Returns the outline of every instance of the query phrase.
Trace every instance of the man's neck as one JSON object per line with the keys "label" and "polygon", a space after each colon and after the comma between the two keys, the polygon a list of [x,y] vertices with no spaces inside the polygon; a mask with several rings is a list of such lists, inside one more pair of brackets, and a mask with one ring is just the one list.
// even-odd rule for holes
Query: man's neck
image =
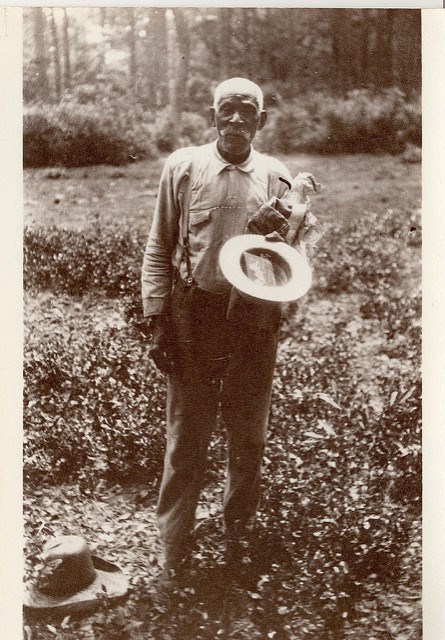
{"label": "man's neck", "polygon": [[248,151],[240,155],[229,154],[221,149],[219,139],[217,142],[217,147],[218,151],[222,158],[231,164],[237,165],[242,163],[247,160],[251,152],[251,147],[249,147]]}

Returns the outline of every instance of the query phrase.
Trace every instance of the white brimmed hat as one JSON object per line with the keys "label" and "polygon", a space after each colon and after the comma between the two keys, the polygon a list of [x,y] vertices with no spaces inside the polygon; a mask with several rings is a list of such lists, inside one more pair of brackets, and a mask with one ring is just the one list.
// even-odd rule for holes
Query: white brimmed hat
{"label": "white brimmed hat", "polygon": [[219,264],[225,278],[243,295],[267,301],[278,302],[289,302],[297,299],[304,295],[310,287],[312,282],[312,271],[305,257],[298,251],[284,242],[267,240],[265,236],[254,234],[244,234],[230,239],[223,245],[219,257]]}
{"label": "white brimmed hat", "polygon": [[25,609],[37,613],[50,613],[55,612],[67,614],[92,609],[103,599],[110,600],[124,596],[128,590],[128,581],[118,566],[91,554],[85,540],[79,536],[67,535],[50,539],[44,547],[42,557],[47,564],[57,560],[61,561],[51,574],[40,578],[36,584],[29,582],[25,583],[24,604]]}

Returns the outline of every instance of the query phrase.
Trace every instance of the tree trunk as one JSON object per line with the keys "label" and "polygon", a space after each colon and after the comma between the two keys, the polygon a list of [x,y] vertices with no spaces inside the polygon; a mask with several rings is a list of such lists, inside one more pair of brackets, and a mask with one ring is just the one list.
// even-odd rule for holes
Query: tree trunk
{"label": "tree trunk", "polygon": [[54,73],[54,88],[56,100],[59,101],[61,97],[62,91],[61,63],[60,60],[60,50],[56,24],[54,16],[54,10],[55,9],[51,8],[51,27],[52,41],[53,51]]}
{"label": "tree trunk", "polygon": [[394,10],[388,9],[382,9],[380,15],[380,19],[378,20],[377,51],[379,63],[378,78],[378,86],[383,87],[388,87],[392,85],[393,81],[393,32]]}
{"label": "tree trunk", "polygon": [[70,51],[69,30],[68,32],[69,25],[69,21],[66,9],[64,6],[63,10],[64,14],[63,15],[63,62],[64,88],[68,90],[71,86],[71,72]]}
{"label": "tree trunk", "polygon": [[47,72],[48,62],[46,57],[45,34],[45,15],[42,7],[36,7],[33,9],[34,13],[34,36],[35,56],[34,60],[36,68],[36,74],[38,78],[37,87],[37,97],[44,101],[47,101],[49,97]]}
{"label": "tree trunk", "polygon": [[186,17],[185,10],[176,8],[172,10],[174,15],[177,40],[179,53],[176,74],[176,95],[178,103],[178,110],[181,111],[186,99],[186,86],[188,77],[190,54],[190,26]]}
{"label": "tree trunk", "polygon": [[[245,50],[246,54],[245,58],[250,60],[250,63],[246,69],[247,76],[254,80],[259,78],[262,74],[261,70],[264,71],[264,67],[268,63],[261,54],[262,42],[264,42],[265,35],[262,29],[262,24],[258,16],[258,8],[244,9],[249,13],[250,31],[249,48]],[[266,15],[265,21],[269,24],[269,20],[273,20],[273,9],[264,8],[263,10]],[[267,17],[267,13],[269,13],[270,17]]]}
{"label": "tree trunk", "polygon": [[[398,52],[397,65],[400,71],[400,83],[403,90],[407,96],[416,95],[421,89],[421,10],[408,10],[397,13],[399,24]],[[410,37],[405,36],[409,33]]]}
{"label": "tree trunk", "polygon": [[131,87],[136,94],[138,93],[137,72],[136,38],[135,25],[135,8],[129,8],[126,10],[129,29],[128,30],[127,40],[129,51],[129,71]]}
{"label": "tree trunk", "polygon": [[173,148],[178,147],[181,128],[182,112],[185,99],[190,49],[190,41],[189,26],[183,9],[176,8],[166,12],[168,33],[168,68],[169,104],[171,124],[171,135]]}
{"label": "tree trunk", "polygon": [[[106,45],[104,41],[99,44],[98,63],[98,74],[103,74],[105,70],[105,55]],[[105,29],[107,18],[106,8],[99,8],[99,19],[101,30],[102,36],[104,36]]]}
{"label": "tree trunk", "polygon": [[345,14],[344,10],[340,9],[332,9],[330,14],[331,18],[331,40],[332,62],[332,88],[334,92],[344,94],[346,90],[346,81],[343,62],[343,48],[342,44]]}
{"label": "tree trunk", "polygon": [[369,74],[370,70],[369,59],[369,49],[370,43],[369,43],[371,28],[371,17],[369,11],[363,8],[361,15],[361,30],[360,53],[360,82],[362,87],[366,87],[369,82]]}
{"label": "tree trunk", "polygon": [[146,66],[145,76],[149,81],[147,100],[148,105],[158,109],[164,106],[168,103],[167,87],[168,83],[168,55],[166,10],[162,8],[153,8],[149,10],[148,37],[145,46],[145,51],[144,62]]}
{"label": "tree trunk", "polygon": [[171,9],[167,9],[165,13],[167,35],[168,61],[168,99],[170,122],[170,135],[172,142],[172,149],[176,148],[178,144],[179,134],[180,129],[178,120],[181,118],[181,109],[178,101],[176,77],[177,61],[176,34],[174,26],[174,17]]}
{"label": "tree trunk", "polygon": [[231,13],[232,9],[228,8],[222,8],[220,11],[221,27],[219,31],[219,51],[220,53],[219,58],[221,79],[229,77],[231,64],[230,59],[232,55],[232,51],[231,42],[232,38],[231,29]]}

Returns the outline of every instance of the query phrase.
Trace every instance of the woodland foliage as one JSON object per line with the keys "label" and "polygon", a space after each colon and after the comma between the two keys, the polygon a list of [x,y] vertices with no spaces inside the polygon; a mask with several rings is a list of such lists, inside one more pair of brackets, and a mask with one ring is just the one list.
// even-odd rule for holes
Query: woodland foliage
{"label": "woodland foliage", "polygon": [[[24,132],[24,166],[79,166],[91,164],[122,164],[191,144],[201,144],[214,136],[207,117],[214,87],[224,78],[239,74],[254,79],[263,87],[271,121],[260,138],[262,151],[325,153],[403,152],[408,144],[421,146],[420,79],[420,12],[371,9],[357,10],[245,8],[195,8],[167,10],[162,8],[102,9],[29,8],[25,10],[24,87],[25,109]],[[404,36],[408,29],[412,37],[408,41]]]}

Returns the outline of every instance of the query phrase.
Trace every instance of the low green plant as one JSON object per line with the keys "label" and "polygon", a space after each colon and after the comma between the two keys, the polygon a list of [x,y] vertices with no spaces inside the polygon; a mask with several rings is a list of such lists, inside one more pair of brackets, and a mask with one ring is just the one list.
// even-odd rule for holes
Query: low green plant
{"label": "low green plant", "polygon": [[408,102],[402,92],[396,87],[379,91],[372,91],[367,89],[350,91],[346,96],[337,97],[319,92],[303,95],[292,100],[284,101],[276,108],[270,109],[270,116],[266,127],[259,135],[259,141],[262,149],[269,152],[337,154],[344,153],[401,153],[408,144],[421,145],[421,110],[420,101]]}
{"label": "low green plant", "polygon": [[153,126],[153,134],[155,142],[159,150],[163,152],[171,152],[177,147],[196,145],[200,145],[210,141],[215,138],[210,126],[209,121],[197,113],[187,112],[182,113],[179,131],[180,140],[178,141],[173,139],[174,131],[169,108],[163,108],[156,116]]}
{"label": "low green plant", "polygon": [[165,383],[149,359],[147,345],[137,337],[137,330],[130,327],[91,327],[80,335],[74,335],[74,328],[61,321],[58,327],[47,337],[37,330],[32,332],[25,347],[24,387],[24,473],[27,481],[55,483],[77,481],[88,488],[101,478],[121,482],[137,479],[149,482],[158,475],[162,467],[164,440],[164,419]]}
{"label": "low green plant", "polygon": [[133,233],[125,229],[96,227],[85,233],[53,227],[48,229],[42,228],[25,228],[24,247],[25,255],[24,272],[25,286],[29,288],[46,289],[78,296],[92,290],[102,290],[107,296],[114,297],[130,294],[134,297],[140,294],[140,275],[145,237],[140,233]]}
{"label": "low green plant", "polygon": [[400,281],[406,258],[406,254],[414,244],[411,238],[411,229],[415,228],[420,235],[419,212],[389,209],[381,213],[373,213],[351,220],[346,224],[332,223],[325,237],[320,243],[312,258],[317,278],[317,287],[321,290],[334,293],[367,291],[375,295],[376,290],[383,291]]}
{"label": "low green plant", "polygon": [[121,165],[139,159],[156,156],[156,151],[152,141],[150,125],[143,120],[140,115],[121,104],[119,109],[114,103],[103,102],[99,104],[70,101],[66,100],[57,105],[34,105],[25,109],[23,124],[23,162],[25,167],[56,166],[72,167],[99,164]]}
{"label": "low green plant", "polygon": [[[156,155],[157,151],[170,152],[178,146],[199,145],[214,139],[214,132],[207,118],[199,113],[184,110],[179,129],[179,140],[173,140],[174,129],[168,107],[155,111],[144,108],[136,99],[117,85],[82,85],[65,94],[59,104],[35,105],[25,107],[23,137],[24,166],[79,166],[104,163],[117,165]],[[256,143],[259,149],[269,153],[281,152],[336,153],[401,153],[408,147],[418,149],[421,144],[421,114],[420,101],[407,101],[403,93],[396,87],[379,91],[355,90],[338,97],[318,92],[284,100],[277,107],[271,106],[267,125],[258,135]]]}

